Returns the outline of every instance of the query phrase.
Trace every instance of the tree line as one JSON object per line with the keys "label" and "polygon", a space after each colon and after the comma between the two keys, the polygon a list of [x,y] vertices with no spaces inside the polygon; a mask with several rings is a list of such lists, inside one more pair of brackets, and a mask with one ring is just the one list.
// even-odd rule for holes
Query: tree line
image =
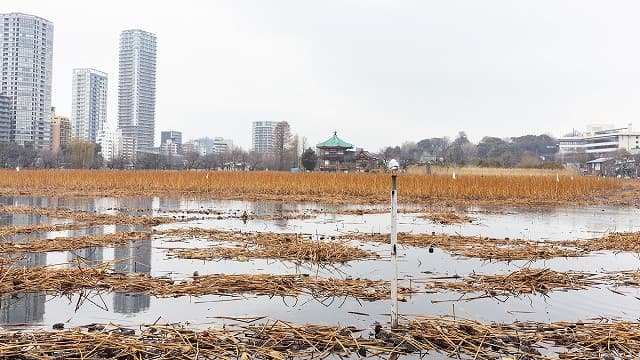
{"label": "tree line", "polygon": [[[73,140],[56,153],[38,150],[29,144],[22,146],[14,143],[0,142],[0,167],[66,168],[161,169],[174,169],[283,170],[300,167],[311,170],[316,168],[318,160],[317,153],[308,146],[301,154],[299,149],[303,148],[298,135],[292,135],[288,121],[278,122],[274,132],[272,152],[264,153],[246,150],[236,146],[221,152],[215,152],[204,155],[194,152],[189,152],[179,155],[156,153],[139,153],[134,162],[120,157],[107,162],[102,158],[100,146],[83,140]],[[441,164],[472,165],[487,167],[551,167],[559,165],[552,162],[557,152],[557,140],[549,135],[529,135],[504,139],[487,136],[475,144],[470,141],[465,132],[460,132],[453,141],[447,137],[426,138],[416,142],[406,142],[401,145],[385,147],[378,151],[379,158],[385,160],[396,159],[404,166],[411,164],[428,162]]]}
{"label": "tree line", "polygon": [[454,141],[446,137],[424,139],[417,142],[406,142],[399,146],[384,147],[380,152],[381,157],[386,160],[394,158],[399,160],[402,165],[417,163],[431,162],[444,164],[467,165],[474,165],[484,167],[556,167],[560,165],[554,161],[558,148],[558,140],[548,135],[528,135],[504,139],[496,137],[485,136],[476,144],[472,143],[468,138],[465,132],[459,132]]}

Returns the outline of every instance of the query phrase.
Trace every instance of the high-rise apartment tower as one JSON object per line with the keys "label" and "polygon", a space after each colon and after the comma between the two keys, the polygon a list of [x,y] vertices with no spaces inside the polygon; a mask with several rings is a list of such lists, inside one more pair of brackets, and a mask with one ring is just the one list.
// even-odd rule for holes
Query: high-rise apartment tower
{"label": "high-rise apartment tower", "polygon": [[97,142],[98,135],[104,127],[107,120],[107,74],[98,70],[83,68],[81,69],[73,69],[72,84],[72,105],[71,118],[73,125],[74,138],[87,140],[93,143]]}
{"label": "high-rise apartment tower", "polygon": [[274,121],[254,121],[252,128],[252,149],[259,153],[267,153],[273,150],[275,143],[275,129],[278,123]]}
{"label": "high-rise apartment tower", "polygon": [[49,21],[33,15],[18,13],[0,14],[0,43],[2,53],[0,59],[0,95],[5,95],[11,98],[11,111],[10,140],[22,145],[31,144],[40,149],[48,149],[50,145],[50,120],[51,96],[53,40],[53,24]]}
{"label": "high-rise apartment tower", "polygon": [[[156,85],[156,35],[142,30],[135,29],[123,31],[120,36],[119,71],[118,104],[118,128],[122,130],[122,135],[133,144],[133,151],[140,150],[151,150],[154,145]],[[135,154],[125,154],[125,156],[135,156]]]}

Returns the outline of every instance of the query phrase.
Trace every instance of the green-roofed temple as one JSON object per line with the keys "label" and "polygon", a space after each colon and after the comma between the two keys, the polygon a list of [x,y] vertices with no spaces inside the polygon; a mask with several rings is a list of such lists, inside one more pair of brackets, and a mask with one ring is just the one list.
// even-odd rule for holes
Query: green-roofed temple
{"label": "green-roofed temple", "polygon": [[353,155],[353,151],[349,151],[355,146],[341,139],[337,136],[337,132],[334,132],[333,136],[327,140],[316,145],[318,152],[319,166],[321,171],[339,171],[348,169],[347,163],[351,162]]}

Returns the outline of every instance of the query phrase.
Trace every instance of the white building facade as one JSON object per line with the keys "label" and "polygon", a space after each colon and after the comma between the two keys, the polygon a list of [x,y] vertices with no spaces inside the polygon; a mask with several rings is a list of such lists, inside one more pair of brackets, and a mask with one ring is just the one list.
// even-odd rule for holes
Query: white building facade
{"label": "white building facade", "polygon": [[274,121],[255,121],[252,125],[252,149],[259,153],[268,153],[272,151],[275,145],[275,129],[278,123]]}
{"label": "white building facade", "polygon": [[12,111],[11,118],[10,141],[23,145],[29,143],[40,149],[50,149],[50,121],[51,97],[53,41],[53,23],[37,16],[19,13],[0,14],[0,24],[2,31],[0,37],[2,54],[0,58],[0,95],[10,96]]}
{"label": "white building facade", "polygon": [[213,142],[212,152],[217,153],[224,153],[232,150],[233,146],[233,140],[229,139],[225,139],[221,137],[214,137]]}
{"label": "white building facade", "polygon": [[108,162],[119,156],[118,151],[118,139],[117,132],[110,129],[105,125],[98,133],[96,140],[96,144],[100,145],[100,150],[104,161]]}
{"label": "white building facade", "polygon": [[108,81],[106,73],[93,69],[83,68],[83,69],[73,69],[72,88],[72,104],[71,119],[73,126],[74,138],[86,140],[92,143],[97,143],[98,136],[105,126],[107,119],[107,93]]}
{"label": "white building facade", "polygon": [[[139,29],[123,31],[120,36],[119,69],[118,100],[118,128],[120,129],[127,145],[121,149],[126,152],[133,151],[151,151],[154,146],[156,87],[156,35]],[[135,158],[135,154],[124,154],[129,158]]]}
{"label": "white building facade", "polygon": [[631,154],[640,154],[640,132],[632,130],[632,124],[628,124],[626,128],[615,128],[611,127],[607,128],[601,126],[595,127],[591,127],[583,134],[576,134],[572,136],[566,136],[559,139],[559,155],[563,156],[582,153],[589,154],[599,154],[604,155],[613,153],[621,150],[625,150]]}
{"label": "white building facade", "polygon": [[13,110],[11,97],[7,96],[0,95],[0,142],[9,142],[10,140],[11,123]]}

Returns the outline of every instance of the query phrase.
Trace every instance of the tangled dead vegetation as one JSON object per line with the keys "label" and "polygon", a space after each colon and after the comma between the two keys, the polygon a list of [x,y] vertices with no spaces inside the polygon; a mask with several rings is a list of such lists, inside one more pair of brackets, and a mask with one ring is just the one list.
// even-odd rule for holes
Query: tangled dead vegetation
{"label": "tangled dead vegetation", "polygon": [[18,206],[0,206],[0,213],[16,214],[20,213],[33,214],[57,218],[62,218],[72,220],[72,222],[67,222],[47,224],[40,224],[13,226],[4,226],[0,227],[0,237],[6,237],[12,235],[74,230],[80,230],[95,226],[110,225],[125,225],[154,226],[162,224],[194,220],[191,218],[161,217],[153,216],[138,216],[97,214],[78,211],[62,210],[56,210]]}
{"label": "tangled dead vegetation", "polygon": [[[389,297],[390,288],[388,282],[364,279],[352,279],[318,278],[303,274],[295,275],[247,274],[232,275],[228,274],[199,275],[195,274],[191,278],[180,281],[167,278],[152,277],[142,273],[116,273],[109,269],[111,264],[106,263],[97,266],[57,269],[45,267],[23,268],[8,268],[1,271],[0,278],[0,294],[11,295],[28,292],[42,292],[53,295],[64,295],[86,290],[138,293],[160,297],[172,297],[190,295],[196,296],[211,295],[229,295],[250,294],[273,296],[290,296],[294,297],[306,295],[316,298],[349,297],[370,301],[385,299]],[[417,291],[402,286],[400,293],[409,294]]]}
{"label": "tangled dead vegetation", "polygon": [[0,253],[12,254],[21,253],[61,251],[67,251],[76,250],[89,247],[101,247],[122,245],[134,241],[147,240],[151,238],[153,231],[128,231],[110,234],[90,235],[86,235],[70,237],[59,237],[51,239],[35,239],[28,241],[6,241],[0,242]]}
{"label": "tangled dead vegetation", "polygon": [[636,322],[614,321],[565,322],[543,323],[532,322],[492,323],[486,324],[471,320],[433,317],[420,317],[401,323],[397,329],[391,329],[378,325],[370,329],[358,329],[354,327],[315,325],[296,325],[280,321],[250,324],[261,319],[238,319],[239,324],[231,324],[221,328],[212,327],[202,330],[193,330],[177,325],[142,325],[139,330],[112,325],[92,324],[70,330],[0,333],[0,351],[6,358],[72,358],[95,359],[109,358],[130,359],[178,358],[191,359],[236,358],[244,359],[259,358],[266,359],[348,357],[388,358],[390,354],[414,354],[422,356],[439,352],[452,357],[482,359],[590,359],[634,358],[640,351],[640,324]]}
{"label": "tangled dead vegetation", "polygon": [[5,237],[13,235],[26,234],[36,233],[41,232],[53,232],[57,231],[78,230],[85,229],[89,227],[88,225],[81,223],[63,223],[59,224],[41,224],[18,226],[4,226],[0,227],[0,237]]}
{"label": "tangled dead vegetation", "polygon": [[296,262],[307,262],[323,264],[334,263],[342,263],[350,261],[377,257],[377,254],[349,245],[346,241],[324,240],[313,241],[307,239],[311,236],[296,234],[266,233],[244,232],[236,232],[217,230],[207,230],[194,228],[183,230],[173,231],[167,234],[173,237],[178,236],[186,236],[220,241],[231,242],[230,246],[218,246],[206,248],[168,248],[169,256],[187,259],[216,260],[223,259],[231,259],[245,261],[255,258],[278,259]]}
{"label": "tangled dead vegetation", "polygon": [[[621,233],[615,232],[603,237],[581,240],[536,241],[504,238],[500,239],[478,236],[469,236],[438,234],[434,233],[430,234],[398,233],[398,241],[402,244],[418,247],[440,248],[453,254],[473,258],[504,261],[549,259],[560,257],[582,257],[600,251],[607,251],[640,252],[640,232]],[[383,234],[349,233],[340,237],[342,239],[349,239],[367,242],[389,243],[389,234]]]}
{"label": "tangled dead vegetation", "polygon": [[569,246],[574,246],[582,249],[586,251],[609,251],[640,252],[640,232],[613,232],[604,237],[590,239],[586,240],[568,241],[561,242]]}
{"label": "tangled dead vegetation", "polygon": [[[504,261],[546,259],[558,257],[579,257],[585,255],[586,250],[573,247],[567,243],[551,242],[553,241],[542,242],[518,239],[498,239],[479,236],[469,236],[438,234],[434,233],[430,234],[398,233],[398,239],[399,243],[416,247],[439,248],[457,255],[488,260],[499,260]],[[339,237],[343,239],[349,239],[367,242],[389,243],[389,234],[381,234],[351,233]]]}
{"label": "tangled dead vegetation", "polygon": [[423,317],[408,322],[397,332],[385,332],[385,336],[398,344],[398,348],[404,349],[408,352],[427,351],[434,348],[452,355],[461,354],[479,359],[496,359],[507,355],[516,359],[549,359],[556,358],[576,360],[581,359],[592,359],[635,358],[640,351],[640,323],[620,321],[562,322],[549,323],[521,322],[502,324],[498,323],[484,324],[470,320]]}
{"label": "tangled dead vegetation", "polygon": [[471,223],[474,219],[465,215],[461,215],[451,211],[447,212],[441,212],[431,213],[427,215],[420,217],[435,223],[438,223],[442,225],[446,225],[467,223]]}
{"label": "tangled dead vegetation", "polygon": [[576,290],[598,285],[606,279],[596,274],[581,272],[559,272],[548,269],[532,269],[526,268],[507,274],[486,275],[482,274],[472,274],[465,276],[459,276],[447,277],[452,280],[446,280],[436,278],[427,281],[427,286],[432,289],[441,289],[452,290],[463,293],[485,293],[484,297],[507,296],[519,296],[525,294],[546,294],[551,291],[562,290]]}
{"label": "tangled dead vegetation", "polygon": [[32,214],[54,218],[72,219],[73,221],[84,223],[91,226],[99,225],[118,224],[138,225],[151,226],[167,223],[177,222],[176,218],[166,217],[142,216],[116,215],[108,214],[92,213],[81,211],[77,211],[57,209],[50,209],[31,207],[18,205],[14,206],[0,206],[0,213],[11,214],[15,214],[19,213],[26,214]]}

